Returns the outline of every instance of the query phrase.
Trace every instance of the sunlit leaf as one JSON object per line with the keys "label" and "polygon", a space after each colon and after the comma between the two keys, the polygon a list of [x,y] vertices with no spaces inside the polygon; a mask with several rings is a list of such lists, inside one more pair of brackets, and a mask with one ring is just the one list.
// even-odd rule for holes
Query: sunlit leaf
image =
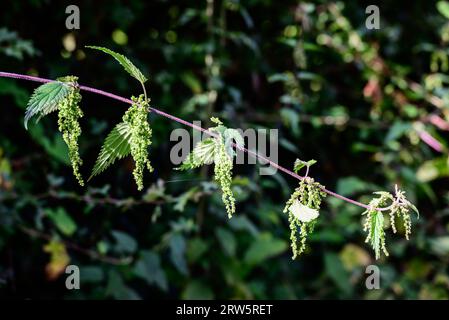
{"label": "sunlit leaf", "polygon": [[214,162],[215,150],[215,138],[207,138],[196,145],[194,149],[186,158],[181,165],[175,170],[184,170],[193,169],[205,164],[211,164]]}
{"label": "sunlit leaf", "polygon": [[437,10],[446,18],[449,19],[449,2],[447,1],[438,1],[436,5]]}
{"label": "sunlit leaf", "polygon": [[95,46],[85,46],[88,48],[99,50],[110,55],[116,59],[124,68],[129,74],[143,84],[147,81],[147,79],[137,67],[127,58],[123,55],[115,52],[107,48]]}
{"label": "sunlit leaf", "polygon": [[26,111],[25,112],[24,125],[26,129],[28,129],[27,125],[30,118],[36,115],[44,116],[58,109],[58,103],[65,98],[68,94],[70,90],[68,85],[59,81],[55,81],[44,84],[40,86],[34,90],[33,94],[28,102]]}
{"label": "sunlit leaf", "polygon": [[105,140],[90,177],[89,180],[93,177],[97,175],[102,172],[112,164],[118,159],[121,159],[129,155],[131,151],[129,140],[131,136],[130,128],[128,124],[122,122],[117,125],[109,134]]}
{"label": "sunlit leaf", "polygon": [[52,240],[47,244],[43,248],[45,252],[50,254],[50,262],[46,265],[45,269],[48,280],[54,280],[58,278],[65,270],[70,261],[70,258],[68,254],[65,245],[61,242],[56,240]]}

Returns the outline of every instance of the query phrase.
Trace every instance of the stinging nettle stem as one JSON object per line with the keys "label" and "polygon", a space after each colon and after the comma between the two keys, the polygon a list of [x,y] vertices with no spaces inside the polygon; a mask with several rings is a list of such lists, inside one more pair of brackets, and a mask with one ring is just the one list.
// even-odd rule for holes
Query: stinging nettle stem
{"label": "stinging nettle stem", "polygon": [[[148,109],[153,112],[167,118],[207,134],[207,135],[215,137],[217,135],[212,132],[199,126],[162,111],[153,107],[149,107]],[[241,150],[247,153],[255,158],[267,163],[271,166],[299,180],[303,180],[305,177],[300,176],[263,156],[253,151],[246,148],[241,148]],[[129,99],[98,89],[86,86],[80,85],[79,89],[108,97],[128,104],[133,104],[133,101]],[[14,73],[4,72],[0,71],[0,77],[18,79],[44,83],[52,82],[53,80],[32,76]],[[370,206],[349,198],[345,197],[323,187],[323,191],[332,196],[366,209],[370,209]],[[388,208],[377,208],[378,211],[383,211],[388,210]],[[231,144],[235,147],[237,145]],[[144,87],[144,92],[146,93]]]}

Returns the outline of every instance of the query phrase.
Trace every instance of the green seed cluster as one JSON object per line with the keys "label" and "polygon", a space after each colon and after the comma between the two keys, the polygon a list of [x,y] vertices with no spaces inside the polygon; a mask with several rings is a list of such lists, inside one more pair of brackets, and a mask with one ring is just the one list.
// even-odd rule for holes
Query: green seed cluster
{"label": "green seed cluster", "polygon": [[225,145],[223,142],[221,137],[217,137],[217,142],[215,145],[215,149],[214,153],[215,155],[214,164],[215,162],[214,171],[214,179],[218,184],[222,191],[222,200],[225,205],[227,213],[229,218],[232,218],[233,213],[235,213],[235,199],[233,193],[231,189],[232,179],[232,174],[233,164],[232,160],[226,151]]}
{"label": "green seed cluster", "polygon": [[[368,233],[365,242],[367,243],[371,243],[375,252],[376,258],[377,260],[380,256],[380,249],[386,256],[390,256],[386,247],[385,232],[382,224],[382,228],[376,228],[376,220],[380,219],[383,223],[383,213],[377,210],[379,208],[385,207],[389,200],[393,200],[393,196],[387,192],[379,192],[379,197],[371,200],[369,204],[370,209],[368,209],[365,213],[367,216],[363,225],[363,230]],[[393,231],[396,232],[395,224],[394,220],[395,212],[390,211],[390,221]]]}
{"label": "green seed cluster", "polygon": [[77,83],[78,78],[74,76],[68,76],[63,79],[64,82],[67,82],[70,87],[70,91],[68,95],[58,103],[58,122],[59,130],[62,134],[64,140],[68,147],[69,155],[73,170],[73,173],[82,187],[84,182],[79,170],[82,164],[82,160],[79,154],[78,139],[81,134],[81,128],[78,120],[83,117],[83,113],[79,106],[81,99],[81,97]]}
{"label": "green seed cluster", "polygon": [[[411,233],[411,218],[410,209],[412,208],[412,204],[406,199],[404,191],[396,189],[395,201],[392,203],[390,214],[390,218],[395,216],[402,217],[404,229],[404,237],[408,240]],[[394,233],[396,233],[396,228],[393,228]],[[394,223],[391,225],[394,226]]]}
{"label": "green seed cluster", "polygon": [[[368,210],[367,210],[362,214],[366,216],[363,226],[363,230],[368,233],[365,242],[370,242],[375,252],[376,258],[377,260],[380,256],[380,249],[387,257],[389,254],[386,247],[385,232],[383,224],[384,218],[384,212],[388,212],[390,224],[393,233],[397,233],[396,224],[396,218],[403,218],[404,236],[408,240],[411,233],[411,225],[412,225],[410,213],[410,209],[417,211],[415,207],[406,199],[405,192],[396,188],[396,193],[394,196],[388,192],[374,192],[379,196],[370,201]],[[381,221],[383,223],[376,229],[376,223],[380,224]],[[382,208],[386,210],[380,211],[378,210]]]}
{"label": "green seed cluster", "polygon": [[236,130],[226,128],[218,118],[212,117],[211,122],[217,125],[208,129],[215,134],[214,137],[208,138],[198,143],[190,154],[186,158],[177,170],[181,170],[194,169],[206,164],[214,164],[214,180],[218,185],[222,192],[222,201],[224,204],[229,218],[231,219],[236,210],[235,203],[236,201],[231,188],[232,180],[233,158],[236,154],[231,150],[227,146],[231,137],[237,141],[243,141],[243,139]]}
{"label": "green seed cluster", "polygon": [[126,112],[122,120],[129,125],[131,131],[130,144],[131,154],[135,162],[135,167],[133,171],[133,175],[139,191],[143,189],[143,174],[145,166],[151,173],[154,170],[148,158],[148,148],[151,144],[152,131],[147,119],[148,109],[148,100],[147,102],[142,94],[138,98],[132,97],[133,104]]}
{"label": "green seed cluster", "polygon": [[[313,220],[308,222],[301,221],[295,216],[291,210],[293,204],[297,200],[303,205],[319,211],[322,200],[327,194],[323,191],[323,187],[320,183],[315,182],[313,178],[307,177],[300,181],[299,185],[295,190],[286,204],[282,213],[288,213],[288,218],[290,230],[290,236],[292,252],[293,254],[292,259],[294,259],[305,251],[307,238],[313,231],[317,220]],[[299,240],[298,237],[298,232],[299,234]]]}

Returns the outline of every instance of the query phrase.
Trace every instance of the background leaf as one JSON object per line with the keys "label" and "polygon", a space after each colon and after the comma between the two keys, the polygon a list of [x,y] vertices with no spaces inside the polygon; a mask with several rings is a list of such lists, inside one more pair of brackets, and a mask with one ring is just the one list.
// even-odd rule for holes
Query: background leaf
{"label": "background leaf", "polygon": [[56,226],[64,235],[71,236],[74,234],[77,228],[76,222],[71,218],[64,208],[60,207],[54,210],[50,209],[46,209],[46,213],[49,217],[55,224]]}
{"label": "background leaf", "polygon": [[261,233],[251,244],[245,254],[244,259],[245,263],[252,265],[256,265],[261,263],[265,260],[282,253],[288,248],[286,241],[280,239],[274,238],[269,234],[265,233]]}
{"label": "background leaf", "polygon": [[156,284],[161,290],[166,291],[168,290],[168,284],[165,272],[162,267],[159,256],[153,252],[149,251],[141,251],[140,258],[134,267],[134,271],[136,275],[144,279],[147,283],[151,285]]}
{"label": "background leaf", "polygon": [[326,271],[329,276],[335,283],[341,291],[347,295],[351,294],[352,290],[352,287],[349,280],[349,275],[347,271],[343,267],[343,265],[338,255],[333,253],[328,253],[324,256],[324,260]]}

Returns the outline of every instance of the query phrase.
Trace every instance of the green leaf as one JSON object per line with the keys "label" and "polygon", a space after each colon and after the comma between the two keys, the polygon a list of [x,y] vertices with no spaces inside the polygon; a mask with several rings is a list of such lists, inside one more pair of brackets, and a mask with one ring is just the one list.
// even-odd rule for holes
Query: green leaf
{"label": "green leaf", "polygon": [[290,108],[282,108],[280,111],[280,115],[284,124],[289,128],[290,128],[292,132],[295,137],[299,137],[301,130],[299,125],[300,121],[300,118],[298,112]]}
{"label": "green leaf", "polygon": [[436,237],[429,240],[430,247],[431,251],[437,255],[442,256],[448,256],[449,254],[449,236],[439,236],[441,237]]}
{"label": "green leaf", "polygon": [[304,167],[310,167],[316,163],[317,163],[317,161],[313,159],[308,161],[305,161],[298,159],[297,158],[294,164],[294,169],[295,173],[297,173]]}
{"label": "green leaf", "polygon": [[235,256],[236,252],[237,243],[234,234],[227,230],[223,228],[219,227],[215,232],[221,246],[227,255],[231,257]]}
{"label": "green leaf", "polygon": [[380,257],[382,242],[382,238],[383,240],[385,236],[385,232],[383,228],[384,221],[384,217],[382,212],[378,211],[374,212],[374,216],[371,221],[371,237],[370,241],[373,248],[375,252],[376,260]]}
{"label": "green leaf", "polygon": [[209,250],[210,244],[199,237],[197,237],[189,240],[187,246],[186,256],[189,263],[194,263],[196,262]]}
{"label": "green leaf", "polygon": [[246,251],[244,259],[245,263],[252,265],[256,265],[262,262],[267,259],[277,255],[283,252],[288,248],[287,244],[284,240],[273,238],[269,233],[263,233],[252,243],[247,251]]}
{"label": "green leaf", "polygon": [[436,5],[437,10],[446,18],[449,19],[449,3],[446,1],[438,1]]}
{"label": "green leaf", "polygon": [[95,50],[99,50],[110,55],[116,59],[124,68],[129,74],[143,84],[147,81],[147,79],[137,67],[127,58],[123,55],[115,52],[107,48],[95,46],[86,46],[86,48],[95,49]]}
{"label": "green leaf", "polygon": [[121,253],[130,253],[128,254],[134,253],[137,249],[138,246],[136,240],[132,237],[126,233],[119,231],[112,231],[111,233],[114,238],[116,242],[116,244],[114,248],[115,250]]}
{"label": "green leaf", "polygon": [[195,161],[198,161],[202,163],[200,164],[212,164],[214,160],[214,152],[215,140],[212,138],[208,138],[198,143],[194,149],[193,153],[194,155]]}
{"label": "green leaf", "polygon": [[193,280],[188,283],[182,294],[182,299],[189,300],[210,300],[214,298],[214,295],[211,289],[207,286],[201,282],[196,280]]}
{"label": "green leaf", "polygon": [[40,124],[30,127],[29,132],[31,137],[44,148],[48,155],[52,157],[63,164],[70,165],[70,159],[67,151],[67,147],[61,135],[54,133],[50,135],[44,130],[44,126]]}
{"label": "green leaf", "polygon": [[409,207],[417,214],[418,220],[419,218],[420,215],[418,210],[416,206],[411,203],[409,203]]}
{"label": "green leaf", "polygon": [[134,268],[134,271],[137,276],[142,278],[150,285],[156,284],[158,287],[164,291],[168,291],[168,284],[165,272],[161,266],[160,256],[151,251],[141,251],[141,258],[137,262]]}
{"label": "green leaf", "polygon": [[188,275],[189,272],[187,267],[186,258],[186,244],[185,239],[182,235],[177,233],[171,236],[169,244],[170,250],[170,257],[172,262],[179,272],[184,275]]}
{"label": "green leaf", "polygon": [[238,149],[242,149],[244,146],[244,140],[242,136],[238,130],[234,129],[230,128],[232,129],[226,129],[224,132],[224,137],[226,150],[229,156],[232,157],[236,155],[236,153],[233,148],[231,143],[235,143],[235,144]]}
{"label": "green leaf", "polygon": [[326,253],[324,257],[325,266],[326,272],[328,275],[334,282],[340,290],[346,294],[350,294],[353,290],[353,288],[349,280],[349,276],[348,272],[344,268],[341,259],[336,254],[332,253]]}
{"label": "green leaf", "polygon": [[353,176],[349,176],[347,177],[343,177],[339,179],[337,183],[336,192],[344,196],[351,196],[358,193],[368,191],[372,191],[377,189],[378,187],[363,180],[357,177]]}
{"label": "green leaf", "polygon": [[428,160],[422,163],[418,169],[417,168],[416,175],[417,179],[421,182],[429,182],[438,179],[444,178],[449,176],[449,163],[448,159],[446,154],[446,156],[438,157],[431,160]]}
{"label": "green leaf", "polygon": [[80,278],[83,283],[99,283],[103,281],[105,276],[104,273],[103,269],[101,267],[93,266],[81,266],[83,267],[79,269],[81,273]]}
{"label": "green leaf", "polygon": [[125,157],[130,154],[131,150],[129,141],[131,136],[130,126],[124,122],[120,123],[110,132],[105,141],[98,157],[91,175],[88,180],[102,172],[117,160]]}
{"label": "green leaf", "polygon": [[412,129],[411,124],[400,121],[396,121],[390,128],[385,138],[385,143],[397,140],[403,136]]}
{"label": "green leaf", "polygon": [[125,282],[121,275],[117,270],[111,269],[108,275],[107,285],[105,289],[105,294],[114,298],[118,300],[139,300],[142,298],[134,290],[126,286]]}
{"label": "green leaf", "polygon": [[31,118],[35,115],[40,114],[40,117],[44,116],[58,109],[58,103],[68,95],[69,91],[69,86],[59,81],[45,83],[34,90],[33,94],[28,102],[26,111],[25,112],[24,125],[26,129],[28,129],[27,125],[30,118]]}
{"label": "green leaf", "polygon": [[215,143],[216,143],[214,138],[208,138],[202,141],[201,141],[196,145],[194,149],[186,158],[181,165],[175,170],[184,170],[193,169],[205,164],[212,164],[214,161],[215,147]]}
{"label": "green leaf", "polygon": [[58,229],[60,231],[65,235],[69,236],[73,235],[77,228],[77,226],[75,222],[67,213],[64,208],[60,207],[59,207],[55,210],[47,209],[46,212],[49,217],[54,223]]}
{"label": "green leaf", "polygon": [[182,212],[184,211],[185,207],[190,199],[194,198],[198,193],[200,189],[198,186],[197,186],[190,189],[175,199],[176,203],[173,208],[173,209],[177,211]]}

